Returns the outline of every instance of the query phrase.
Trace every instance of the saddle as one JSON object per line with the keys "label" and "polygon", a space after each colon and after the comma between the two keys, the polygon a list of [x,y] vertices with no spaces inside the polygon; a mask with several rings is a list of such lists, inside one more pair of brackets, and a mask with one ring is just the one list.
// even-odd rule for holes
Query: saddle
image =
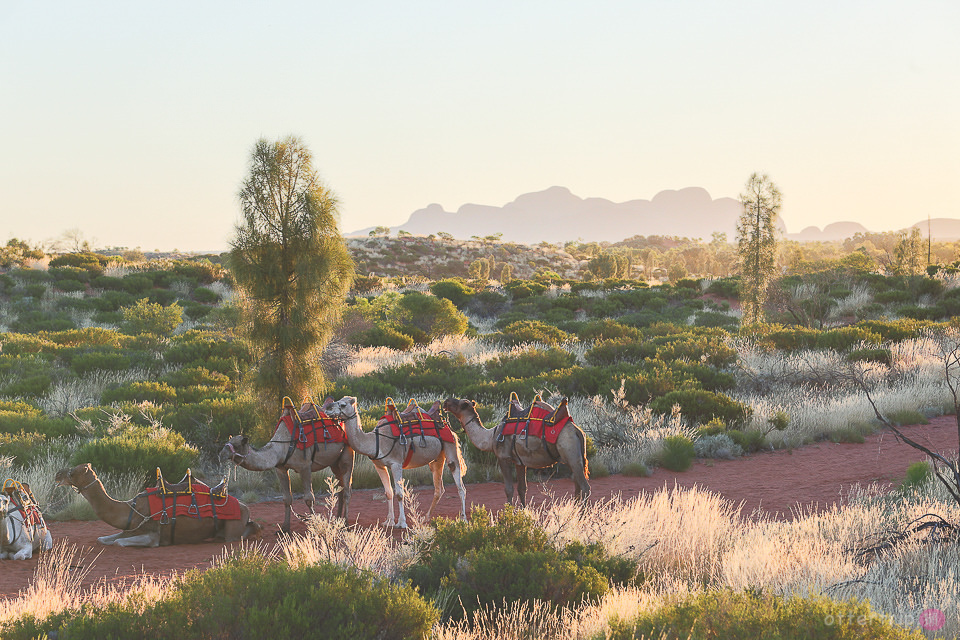
{"label": "saddle", "polygon": [[534,400],[527,409],[522,406],[516,393],[511,392],[507,413],[498,429],[497,442],[503,442],[506,436],[512,436],[526,438],[531,436],[541,438],[552,444],[556,444],[557,439],[564,426],[571,420],[567,407],[568,400],[565,396],[556,408],[543,400],[540,394],[536,395]]}
{"label": "saddle", "polygon": [[29,526],[37,526],[46,527],[41,511],[28,483],[7,478],[4,482],[0,490],[10,498],[12,503],[21,513],[24,519],[24,523]]}
{"label": "saddle", "polygon": [[427,435],[437,437],[446,442],[455,442],[453,434],[442,412],[441,403],[437,400],[426,412],[419,406],[415,399],[410,399],[406,408],[401,411],[397,408],[392,398],[387,397],[385,404],[385,414],[381,420],[385,420],[391,425],[392,435],[399,438],[402,444],[407,438],[418,435],[422,438]]}
{"label": "saddle", "polygon": [[223,499],[227,497],[228,493],[228,482],[226,477],[218,484],[213,487],[210,487],[204,483],[194,480],[192,476],[192,470],[188,469],[184,477],[180,482],[175,484],[166,482],[162,475],[161,469],[157,466],[156,473],[156,489],[158,495],[175,496],[192,495],[194,492],[195,484],[206,493],[215,498]]}
{"label": "saddle", "polygon": [[[157,468],[156,476],[157,480],[155,487],[146,490],[137,497],[147,497],[150,508],[150,518],[158,521],[162,524],[170,524],[174,527],[178,516],[185,516],[193,518],[211,518],[215,520],[229,520],[242,518],[239,501],[234,497],[228,495],[226,478],[214,488],[192,477],[192,471],[188,469],[182,481],[175,484],[166,482],[162,476],[161,470]],[[131,507],[131,520],[134,514]]]}
{"label": "saddle", "polygon": [[291,457],[295,449],[307,450],[312,447],[314,457],[321,442],[325,448],[330,443],[338,444],[348,443],[341,419],[329,416],[314,404],[310,397],[304,400],[299,410],[295,407],[289,397],[283,397],[283,412],[280,421],[286,425],[291,437],[291,442],[285,462]]}

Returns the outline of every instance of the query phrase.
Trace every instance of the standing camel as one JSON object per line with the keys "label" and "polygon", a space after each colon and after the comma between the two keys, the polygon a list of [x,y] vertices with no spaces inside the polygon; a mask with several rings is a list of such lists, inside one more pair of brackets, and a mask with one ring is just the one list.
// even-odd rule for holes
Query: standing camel
{"label": "standing camel", "polygon": [[[575,497],[579,500],[586,500],[590,493],[588,462],[586,456],[586,435],[572,420],[568,420],[558,435],[555,444],[534,435],[512,435],[502,436],[503,424],[494,429],[487,429],[482,424],[476,410],[475,402],[463,399],[449,398],[443,403],[443,409],[455,415],[461,422],[469,440],[480,450],[494,452],[503,477],[507,501],[512,503],[514,491],[514,471],[520,505],[526,507],[526,468],[549,468],[559,461],[571,468],[575,485]],[[565,401],[557,410],[555,417],[558,423],[569,416]],[[553,410],[548,404],[542,402],[539,406]]]}
{"label": "standing camel", "polygon": [[[433,474],[434,496],[427,514],[428,520],[443,493],[443,466],[448,463],[461,500],[461,518],[466,519],[466,491],[462,479],[467,469],[457,436],[451,431],[453,442],[444,441],[435,435],[393,436],[389,419],[381,419],[372,432],[364,432],[360,427],[356,397],[346,396],[330,405],[329,415],[342,418],[349,442],[354,449],[372,460],[382,481],[388,502],[387,525],[407,529],[404,505],[405,494],[402,482],[402,469],[429,466]],[[393,497],[395,493],[399,503],[399,519],[393,523],[394,514]],[[442,418],[437,410],[431,409],[428,413],[438,421]],[[387,467],[393,473],[393,489],[391,490]],[[434,407],[439,410],[439,402]]]}
{"label": "standing camel", "polygon": [[[219,453],[220,462],[229,459],[239,466],[252,471],[262,471],[274,469],[280,482],[285,508],[285,516],[281,531],[289,533],[290,528],[293,498],[289,470],[296,471],[301,478],[305,503],[310,513],[314,512],[315,495],[313,491],[311,473],[329,467],[341,487],[336,504],[336,515],[346,520],[352,488],[352,476],[355,459],[354,451],[345,441],[337,442],[317,441],[312,447],[298,448],[294,429],[288,428],[291,419],[306,421],[322,419],[312,402],[304,403],[298,413],[286,398],[283,409],[274,434],[265,446],[258,450],[251,446],[246,435],[231,436]],[[328,399],[321,410],[325,413],[333,399]]]}
{"label": "standing camel", "polygon": [[[223,538],[228,542],[254,537],[260,533],[260,524],[250,520],[249,507],[233,498],[229,498],[234,509],[238,512],[239,518],[229,520],[224,517],[228,505],[218,506],[221,516],[196,518],[183,515],[159,520],[152,517],[161,513],[152,511],[149,495],[145,492],[126,502],[117,500],[109,496],[89,463],[56,472],[56,483],[61,486],[71,486],[89,502],[98,518],[121,532],[97,538],[102,544],[129,547],[154,547],[185,543],[198,543],[214,537]],[[166,509],[177,513],[171,502]]]}

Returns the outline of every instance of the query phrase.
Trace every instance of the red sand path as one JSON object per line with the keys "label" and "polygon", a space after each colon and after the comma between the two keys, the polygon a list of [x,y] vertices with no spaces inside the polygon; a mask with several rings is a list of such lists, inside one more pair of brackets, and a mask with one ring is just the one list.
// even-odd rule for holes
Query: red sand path
{"label": "red sand path", "polygon": [[[902,479],[909,463],[925,459],[922,453],[896,440],[892,432],[884,431],[867,437],[865,444],[818,443],[790,451],[763,452],[732,460],[699,460],[686,472],[677,473],[657,468],[649,478],[631,478],[620,475],[591,479],[592,499],[618,494],[626,498],[672,486],[709,488],[737,505],[743,503],[743,513],[748,515],[757,510],[778,518],[791,518],[796,508],[821,509],[842,501],[852,485],[875,483],[891,485]],[[225,544],[216,542],[150,549],[123,548],[99,545],[96,537],[117,532],[100,521],[50,522],[54,541],[64,540],[88,552],[84,561],[89,572],[83,584],[93,584],[100,580],[120,581],[140,573],[168,575],[194,568],[205,568],[224,551]],[[933,450],[948,453],[957,450],[958,434],[954,415],[932,419],[930,425],[905,427],[904,433]],[[350,521],[368,527],[384,519],[387,510],[382,490],[354,490],[350,506]],[[12,597],[29,584],[37,564],[37,557],[26,561],[0,560],[0,597]],[[253,516],[265,526],[263,540],[270,548],[277,542],[277,524],[283,517],[283,503],[266,502],[249,505]],[[498,510],[505,500],[502,483],[467,484],[467,506],[482,504]],[[455,518],[459,512],[459,498],[454,486],[448,483],[437,514]],[[562,496],[573,492],[571,479],[559,479],[548,482],[554,495]],[[433,492],[432,486],[416,488],[421,513],[425,513]],[[528,484],[528,497],[534,502],[544,499],[539,483]],[[295,520],[294,532],[304,532],[304,525]],[[303,502],[294,505],[300,513],[304,511]]]}

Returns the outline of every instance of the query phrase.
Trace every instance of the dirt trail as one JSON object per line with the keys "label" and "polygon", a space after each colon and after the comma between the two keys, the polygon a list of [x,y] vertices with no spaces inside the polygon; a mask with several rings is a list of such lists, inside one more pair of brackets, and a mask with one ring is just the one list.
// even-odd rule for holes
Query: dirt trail
{"label": "dirt trail", "polygon": [[[620,475],[591,479],[592,499],[606,498],[617,493],[626,499],[672,486],[708,488],[739,506],[746,516],[756,512],[783,519],[792,518],[797,509],[820,510],[842,501],[853,485],[875,483],[890,487],[903,478],[908,464],[925,458],[920,452],[896,440],[891,432],[885,431],[869,436],[864,444],[839,444],[824,442],[789,451],[762,452],[733,460],[698,460],[691,469],[680,474],[657,468],[649,478],[631,478]],[[109,582],[124,581],[142,572],[167,576],[194,568],[207,568],[229,545],[214,542],[152,549],[122,548],[98,544],[97,537],[117,531],[100,521],[50,522],[54,541],[63,540],[86,551],[84,569],[89,570],[83,584],[91,585],[103,579]],[[958,442],[956,419],[952,415],[933,419],[929,425],[904,427],[906,434],[932,449],[943,452],[956,451]],[[354,490],[351,502],[350,520],[362,526],[374,526],[387,515],[382,490]],[[11,598],[27,587],[37,566],[37,556],[25,561],[0,560],[0,597]],[[250,504],[251,513],[265,528],[264,542],[269,548],[277,543],[277,523],[283,519],[283,504],[276,501]],[[466,485],[468,506],[484,504],[495,511],[502,507],[505,498],[501,482]],[[437,510],[440,516],[458,517],[460,500],[454,487],[449,484]],[[561,497],[573,492],[573,483],[567,478],[548,481],[548,492]],[[429,505],[433,487],[420,487],[415,490],[422,514]],[[539,482],[528,485],[528,497],[533,502],[543,501],[545,492]],[[306,531],[302,523],[294,522],[294,533]],[[294,506],[302,513],[302,501]]]}

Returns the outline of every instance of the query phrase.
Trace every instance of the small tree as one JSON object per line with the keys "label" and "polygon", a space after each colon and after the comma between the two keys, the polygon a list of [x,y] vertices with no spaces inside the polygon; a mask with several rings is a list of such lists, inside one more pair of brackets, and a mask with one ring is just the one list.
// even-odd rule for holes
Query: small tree
{"label": "small tree", "polygon": [[239,291],[243,322],[240,326],[258,358],[249,380],[267,408],[276,409],[285,395],[300,399],[324,383],[320,357],[340,316],[353,276],[353,263],[338,228],[338,204],[335,194],[322,183],[312,167],[312,155],[300,139],[294,136],[272,143],[262,139],[257,142],[251,157],[249,174],[240,191],[242,221],[237,227],[229,258],[230,266]]}
{"label": "small tree", "polygon": [[749,177],[745,191],[740,197],[743,210],[737,225],[738,258],[741,277],[741,302],[744,324],[753,324],[763,321],[762,308],[766,298],[767,288],[774,274],[777,243],[775,222],[781,208],[781,193],[768,176],[755,173]]}

